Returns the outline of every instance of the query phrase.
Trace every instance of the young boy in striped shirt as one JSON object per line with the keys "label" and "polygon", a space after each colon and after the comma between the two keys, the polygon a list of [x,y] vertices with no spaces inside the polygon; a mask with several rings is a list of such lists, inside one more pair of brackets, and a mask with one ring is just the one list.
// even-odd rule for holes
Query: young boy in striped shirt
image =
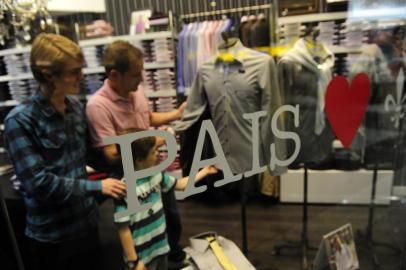
{"label": "young boy in striped shirt", "polygon": [[[152,203],[151,208],[126,217],[115,220],[115,222],[118,226],[118,231],[128,270],[142,270],[146,269],[151,270],[167,270],[167,255],[170,249],[168,243],[166,232],[166,223],[162,203],[161,192],[167,192],[173,188],[177,190],[182,190],[186,188],[188,180],[188,176],[177,180],[172,176],[161,173],[137,180],[137,190],[138,198],[141,204],[148,203]],[[146,137],[133,142],[131,146],[136,170],[142,170],[157,165],[159,153],[158,149],[159,147],[155,137]],[[196,183],[208,175],[218,172],[216,167],[206,167],[197,173],[196,178]],[[124,211],[127,208],[126,199],[116,203],[116,212]]]}

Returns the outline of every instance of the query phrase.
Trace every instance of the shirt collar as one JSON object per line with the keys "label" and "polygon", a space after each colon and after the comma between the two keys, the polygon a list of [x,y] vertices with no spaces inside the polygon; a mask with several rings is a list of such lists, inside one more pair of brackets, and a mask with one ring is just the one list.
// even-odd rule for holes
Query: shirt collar
{"label": "shirt collar", "polygon": [[[33,95],[33,99],[35,103],[39,106],[40,110],[45,116],[49,118],[57,114],[59,114],[52,105],[50,101],[45,97],[44,93],[40,90],[39,90]],[[71,102],[68,97],[65,97],[66,107],[66,112],[68,113],[73,111],[73,106],[72,108]]]}
{"label": "shirt collar", "polygon": [[243,63],[244,59],[248,54],[249,53],[243,45],[239,39],[236,44],[230,48],[218,50],[216,55],[216,59],[218,59],[220,55],[221,54],[226,53],[232,55],[234,59],[241,63]]}
{"label": "shirt collar", "polygon": [[122,97],[115,92],[110,85],[109,80],[110,79],[106,79],[104,82],[104,83],[103,87],[105,91],[104,91],[107,97],[114,102],[119,101],[123,101],[128,102],[128,99],[126,99]]}
{"label": "shirt collar", "polygon": [[192,248],[197,251],[200,252],[204,252],[209,248],[210,244],[206,238],[206,237],[211,236],[213,236],[217,241],[218,235],[217,237],[217,233],[213,232],[206,232],[194,236],[190,238],[190,243]]}
{"label": "shirt collar", "polygon": [[305,66],[314,72],[318,73],[322,70],[327,70],[331,69],[334,65],[334,54],[330,51],[324,46],[323,46],[327,53],[328,57],[320,64],[316,63],[306,46],[306,42],[303,37],[294,44],[292,49],[288,51],[284,56],[283,54],[283,59],[287,59],[293,61],[295,61]]}

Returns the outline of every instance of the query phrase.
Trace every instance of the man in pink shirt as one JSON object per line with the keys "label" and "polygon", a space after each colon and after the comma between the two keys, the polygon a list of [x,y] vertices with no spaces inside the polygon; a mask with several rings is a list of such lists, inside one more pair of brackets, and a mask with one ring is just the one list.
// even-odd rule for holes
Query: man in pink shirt
{"label": "man in pink shirt", "polygon": [[[106,48],[103,58],[103,64],[105,68],[107,77],[103,85],[89,100],[86,107],[86,112],[89,124],[90,133],[94,147],[102,152],[105,159],[101,164],[105,164],[110,166],[103,166],[104,169],[108,168],[108,172],[118,176],[122,175],[122,167],[120,159],[120,153],[115,145],[103,145],[103,137],[115,136],[121,134],[126,130],[130,128],[136,128],[147,129],[151,126],[157,127],[170,122],[181,118],[187,103],[183,103],[179,108],[172,111],[163,113],[153,112],[149,111],[148,100],[144,93],[143,88],[138,85],[142,82],[143,62],[143,57],[141,51],[125,41],[115,41]],[[174,193],[174,190],[163,197],[165,213],[168,225],[168,237],[173,261],[183,261],[185,256],[179,245],[181,230],[180,218]],[[171,262],[171,253],[168,258]]]}
{"label": "man in pink shirt", "polygon": [[86,107],[86,112],[89,123],[93,145],[100,148],[109,163],[113,163],[118,161],[118,153],[115,145],[110,145],[104,146],[102,142],[103,137],[119,135],[128,128],[138,128],[147,129],[151,126],[159,127],[160,126],[181,118],[186,105],[184,102],[179,108],[169,112],[150,112],[148,105],[148,100],[145,96],[143,89],[139,85],[142,81],[143,61],[141,51],[124,41],[116,41],[108,46],[103,57],[103,64],[106,70],[107,78],[102,86],[89,100]]}

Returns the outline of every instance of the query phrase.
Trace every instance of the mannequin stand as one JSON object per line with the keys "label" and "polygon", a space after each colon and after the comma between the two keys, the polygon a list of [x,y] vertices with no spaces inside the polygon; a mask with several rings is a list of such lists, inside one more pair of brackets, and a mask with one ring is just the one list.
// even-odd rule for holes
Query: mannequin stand
{"label": "mannequin stand", "polygon": [[279,256],[283,249],[298,249],[301,251],[302,259],[302,270],[306,270],[309,269],[308,254],[308,250],[316,250],[316,248],[310,247],[308,243],[307,224],[308,226],[308,169],[305,163],[304,170],[304,174],[303,183],[304,181],[303,190],[303,196],[302,219],[302,223],[301,242],[294,242],[286,244],[275,246],[273,253],[273,255]]}
{"label": "mannequin stand", "polygon": [[241,219],[242,239],[242,247],[244,255],[246,255],[246,257],[248,253],[247,238],[247,234],[246,215],[246,209],[247,197],[246,184],[246,180],[244,176],[241,183],[241,191],[242,189],[240,202],[241,210]]}
{"label": "mannequin stand", "polygon": [[[385,247],[396,251],[397,252],[401,252],[397,248],[385,243],[380,243],[373,241],[373,234],[374,212],[375,206],[376,190],[378,170],[378,165],[374,164],[372,183],[372,188],[369,206],[368,223],[366,228],[366,232],[364,233],[360,230],[357,231],[357,238],[361,241],[365,243],[373,260],[374,267],[373,269],[377,270],[381,269],[381,267],[377,255],[376,251],[376,247],[379,246]],[[405,258],[402,258],[402,265],[405,265]]]}

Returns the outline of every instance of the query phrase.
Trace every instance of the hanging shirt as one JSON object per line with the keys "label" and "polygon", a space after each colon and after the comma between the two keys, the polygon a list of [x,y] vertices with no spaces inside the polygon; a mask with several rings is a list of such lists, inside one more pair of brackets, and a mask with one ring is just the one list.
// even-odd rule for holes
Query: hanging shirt
{"label": "hanging shirt", "polygon": [[215,52],[215,48],[213,48],[212,40],[215,29],[215,27],[217,23],[217,21],[209,21],[208,24],[207,28],[205,32],[205,36],[203,37],[205,44],[206,51],[204,53],[204,57],[205,61],[204,62],[208,60],[211,56],[213,56]]}
{"label": "hanging shirt", "polygon": [[219,20],[214,31],[212,39],[212,47],[214,51],[213,50],[214,56],[217,52],[217,49],[219,45],[219,44],[223,42],[223,40],[220,33],[221,33],[223,27],[225,22],[224,20]]}
{"label": "hanging shirt", "polygon": [[[307,48],[303,39],[295,43],[294,47],[283,56],[278,64],[279,81],[285,104],[289,104],[294,106],[299,105],[299,126],[295,128],[292,114],[288,114],[286,118],[286,129],[298,134],[301,140],[301,148],[296,162],[317,162],[325,160],[332,151],[332,143],[334,136],[330,126],[326,120],[324,109],[325,92],[332,77],[332,69],[334,61],[333,55],[329,53],[329,57],[321,64],[316,63]],[[289,140],[288,145],[288,153],[293,152],[294,145]]]}
{"label": "hanging shirt", "polygon": [[197,47],[196,52],[198,52],[196,56],[197,58],[196,62],[197,68],[197,69],[208,59],[204,57],[208,54],[207,53],[205,38],[205,33],[208,27],[208,21],[204,21],[201,25],[200,28],[197,33]]}
{"label": "hanging shirt", "polygon": [[195,64],[194,59],[195,53],[192,49],[192,44],[193,32],[197,26],[197,23],[191,23],[190,25],[189,23],[185,34],[185,40],[184,42],[185,46],[185,50],[183,60],[183,78],[185,90],[186,92],[186,89],[191,87],[191,84],[193,80],[192,76],[192,66]]}
{"label": "hanging shirt", "polygon": [[200,30],[203,24],[202,22],[198,22],[194,28],[190,35],[189,54],[190,60],[189,58],[190,64],[190,69],[191,67],[189,81],[188,83],[189,87],[191,86],[195,77],[197,73],[198,67],[198,53],[199,55],[198,46],[199,36]]}
{"label": "hanging shirt", "polygon": [[186,47],[185,40],[188,27],[189,26],[185,24],[184,26],[183,24],[182,30],[179,34],[178,36],[177,53],[177,73],[176,71],[177,79],[177,92],[180,93],[184,93],[185,91],[185,84],[183,76],[184,72],[184,63]]}
{"label": "hanging shirt", "polygon": [[[198,73],[187,101],[187,105],[182,122],[175,129],[180,130],[185,130],[197,121],[208,105],[209,107],[213,123],[218,135],[228,163],[233,173],[242,173],[252,168],[252,125],[251,121],[244,119],[242,114],[262,111],[267,111],[267,116],[260,119],[260,137],[259,141],[260,151],[259,155],[260,165],[270,164],[270,144],[275,142],[278,159],[285,159],[285,142],[274,137],[271,128],[271,119],[275,111],[281,104],[281,99],[277,83],[276,69],[274,60],[269,56],[246,48],[239,42],[227,51],[234,56],[235,62],[227,64],[217,60],[218,56],[212,58],[202,66]],[[285,167],[277,167],[272,174],[280,174],[285,171]]]}

